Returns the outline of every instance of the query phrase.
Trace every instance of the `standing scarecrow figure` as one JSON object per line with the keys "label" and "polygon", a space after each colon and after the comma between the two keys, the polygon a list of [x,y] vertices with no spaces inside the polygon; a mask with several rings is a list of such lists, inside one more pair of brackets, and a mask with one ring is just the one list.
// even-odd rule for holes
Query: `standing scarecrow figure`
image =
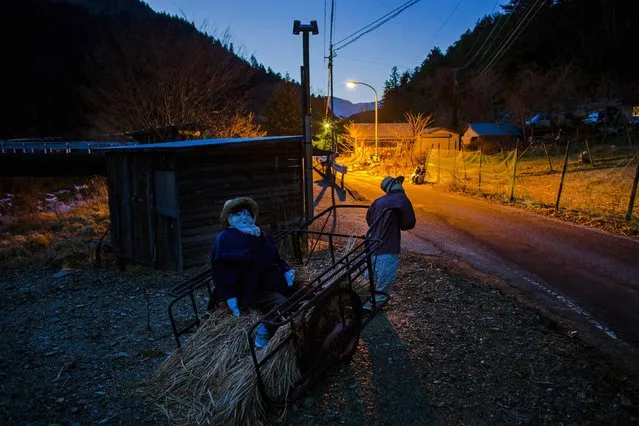
{"label": "standing scarecrow figure", "polygon": [[[376,252],[372,257],[374,279],[376,290],[390,295],[397,276],[397,272],[399,265],[399,257],[401,246],[401,231],[409,230],[415,227],[416,219],[413,205],[406,195],[403,187],[404,177],[400,176],[395,177],[387,176],[382,181],[380,186],[385,194],[374,200],[369,207],[366,214],[366,221],[370,228],[372,239],[379,239],[381,243]],[[375,294],[375,302],[385,302],[388,298],[381,294]],[[372,304],[369,299],[363,306],[364,311],[372,311]],[[388,210],[393,212],[386,217]]]}
{"label": "standing scarecrow figure", "polygon": [[[238,197],[225,202],[220,217],[223,229],[217,236],[213,245],[211,259],[214,283],[219,300],[225,301],[232,314],[239,318],[242,308],[252,308],[266,313],[284,301],[293,291],[295,271],[281,258],[273,239],[254,224],[259,211],[258,204],[250,197]],[[265,347],[274,332],[262,324],[258,327],[255,342],[256,347]]]}

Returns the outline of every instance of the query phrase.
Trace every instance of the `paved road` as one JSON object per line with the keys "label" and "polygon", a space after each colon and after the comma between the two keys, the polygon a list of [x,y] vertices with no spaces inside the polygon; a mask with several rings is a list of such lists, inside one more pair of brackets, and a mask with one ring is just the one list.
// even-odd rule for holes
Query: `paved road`
{"label": "paved road", "polygon": [[[427,185],[411,185],[406,183],[405,188],[414,205],[418,217],[417,226],[402,240],[406,248],[419,247],[421,252],[432,255],[451,256],[482,272],[502,278],[511,285],[552,306],[555,312],[582,320],[614,339],[639,347],[639,241],[612,235],[598,230],[563,222],[517,209],[467,197],[440,192]],[[346,177],[346,185],[370,200],[382,194],[379,184],[381,179],[350,172]]]}

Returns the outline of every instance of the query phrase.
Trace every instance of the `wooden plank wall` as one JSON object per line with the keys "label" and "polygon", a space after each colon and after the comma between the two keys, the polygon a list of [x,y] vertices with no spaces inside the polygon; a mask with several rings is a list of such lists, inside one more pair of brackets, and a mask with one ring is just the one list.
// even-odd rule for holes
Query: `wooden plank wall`
{"label": "wooden plank wall", "polygon": [[258,225],[266,229],[291,227],[303,218],[303,209],[302,182],[303,176],[301,146],[300,141],[291,140],[287,141],[263,141],[238,145],[221,145],[212,147],[205,151],[180,151],[177,181],[179,196],[182,256],[184,269],[205,265],[209,258],[211,245],[217,232],[221,229],[219,218],[224,202],[229,199],[240,196],[249,196],[255,199],[260,207],[260,213],[257,221]]}
{"label": "wooden plank wall", "polygon": [[134,255],[133,240],[131,230],[132,225],[130,203],[131,197],[129,177],[130,163],[128,157],[124,154],[114,154],[107,156],[107,182],[109,197],[110,225],[110,238],[116,257],[132,259]]}

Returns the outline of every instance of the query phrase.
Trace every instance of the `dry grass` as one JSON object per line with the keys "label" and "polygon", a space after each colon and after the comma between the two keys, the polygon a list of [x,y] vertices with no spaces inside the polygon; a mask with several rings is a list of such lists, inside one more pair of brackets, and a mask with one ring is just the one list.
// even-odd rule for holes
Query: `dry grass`
{"label": "dry grass", "polygon": [[106,186],[103,181],[95,180],[91,182],[91,190],[86,199],[67,210],[40,211],[32,205],[25,205],[5,218],[0,227],[0,264],[5,267],[47,266],[68,267],[90,266],[96,249],[92,242],[98,240],[108,228],[109,216]]}
{"label": "dry grass", "polygon": [[[172,424],[188,425],[213,424],[258,424],[265,413],[265,401],[258,387],[256,372],[251,358],[247,333],[258,317],[255,312],[238,318],[231,316],[224,310],[219,310],[206,320],[185,346],[175,352],[164,361],[152,379],[145,383],[143,389],[158,405]],[[291,340],[263,365],[261,371],[265,386],[270,396],[277,399],[285,398],[291,386],[300,377],[296,351]],[[289,326],[282,326],[276,332],[265,349],[257,349],[258,360],[263,359],[281,342],[289,336],[290,330]]]}

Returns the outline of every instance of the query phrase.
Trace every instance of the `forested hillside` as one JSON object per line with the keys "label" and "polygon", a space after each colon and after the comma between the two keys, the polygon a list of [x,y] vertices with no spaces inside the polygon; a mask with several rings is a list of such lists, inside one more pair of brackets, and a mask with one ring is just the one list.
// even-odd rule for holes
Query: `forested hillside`
{"label": "forested hillside", "polygon": [[60,0],[8,0],[0,5],[0,31],[3,47],[5,70],[2,86],[3,102],[7,107],[0,123],[0,138],[37,137],[51,137],[82,138],[121,134],[128,131],[196,123],[206,136],[228,136],[255,131],[255,115],[262,117],[278,84],[296,86],[252,59],[246,60],[235,54],[231,40],[217,39],[203,34],[192,24],[178,18],[156,13],[139,0],[64,1]]}
{"label": "forested hillside", "polygon": [[383,107],[380,115],[384,121],[402,121],[405,111],[433,113],[437,125],[458,128],[469,121],[495,120],[510,112],[510,120],[519,122],[520,117],[538,111],[556,114],[590,103],[616,100],[639,103],[637,87],[638,66],[634,57],[635,47],[633,25],[637,18],[636,1],[588,0],[511,0],[500,12],[479,21],[475,28],[462,35],[459,40],[444,52],[437,48],[430,51],[423,62],[411,72],[399,74],[395,68],[386,83]]}
{"label": "forested hillside", "polygon": [[[1,87],[6,112],[0,120],[0,138],[42,137],[89,138],[106,137],[136,130],[196,124],[203,137],[300,133],[299,105],[300,87],[289,77],[282,77],[252,58],[245,59],[235,52],[231,41],[222,34],[215,38],[205,34],[184,19],[155,12],[140,0],[7,0],[0,4],[0,35],[5,67]],[[386,84],[379,121],[403,121],[406,112],[433,114],[435,125],[459,129],[469,121],[496,120],[505,117],[516,122],[536,111],[556,114],[595,102],[620,101],[639,104],[637,78],[639,67],[635,66],[632,23],[637,17],[633,0],[511,0],[496,14],[485,17],[444,52],[437,48],[425,53],[426,59],[412,71],[401,74],[394,68]],[[321,98],[313,101],[313,118],[317,124],[326,111]],[[372,112],[359,114],[361,119],[372,121]],[[277,116],[284,110],[289,116]]]}

